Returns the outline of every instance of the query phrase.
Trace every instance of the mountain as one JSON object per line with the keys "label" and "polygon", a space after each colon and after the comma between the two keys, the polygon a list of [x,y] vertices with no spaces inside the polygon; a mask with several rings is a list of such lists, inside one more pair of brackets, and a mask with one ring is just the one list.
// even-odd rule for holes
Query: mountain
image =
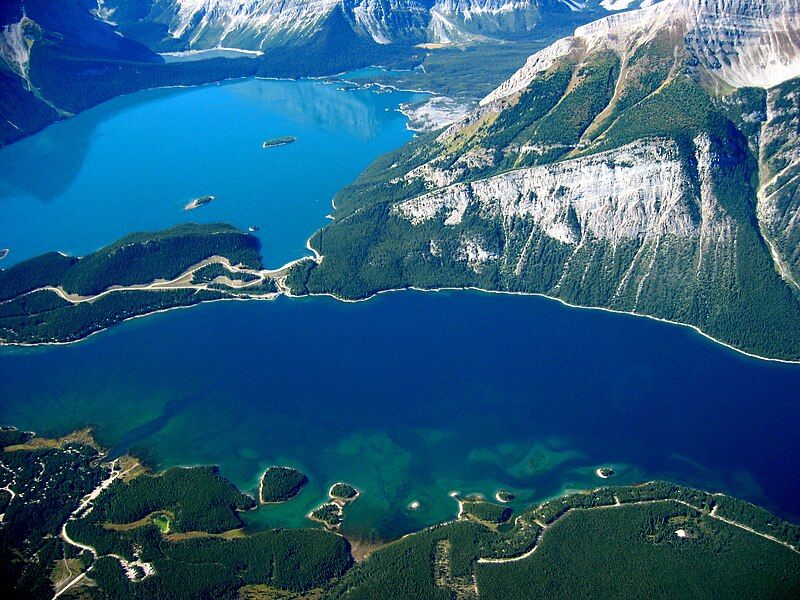
{"label": "mountain", "polygon": [[[45,0],[7,0],[0,5],[0,147],[64,118],[121,94],[163,85],[193,85],[244,76],[290,77],[327,75],[377,64],[407,69],[420,64],[429,50],[414,47],[422,42],[487,41],[492,37],[508,39],[533,35],[555,39],[554,29],[542,30],[546,22],[559,30],[565,23],[586,22],[592,13],[582,5],[579,11],[559,0]],[[156,52],[211,48],[220,46],[261,51],[246,58],[217,58],[168,64]],[[449,68],[458,69],[457,60]]]}
{"label": "mountain", "polygon": [[384,289],[409,287],[466,287],[545,294],[577,305],[603,307],[686,323],[737,348],[764,356],[800,360],[800,158],[798,140],[800,85],[800,9],[793,0],[666,0],[643,9],[612,15],[585,26],[534,55],[463,120],[377,161],[351,186],[336,196],[332,223],[312,237],[311,244],[323,258],[299,265],[288,279],[294,293],[331,293],[344,298],[362,298]]}
{"label": "mountain", "polygon": [[178,50],[229,47],[258,50],[282,46],[304,44],[340,25],[340,16],[359,37],[380,44],[454,43],[492,38],[511,39],[531,34],[545,20],[570,18],[575,13],[592,14],[593,10],[606,11],[603,7],[588,8],[585,3],[569,0],[175,0],[105,0],[100,3],[104,17],[117,25],[122,33],[157,50]]}
{"label": "mountain", "polygon": [[0,8],[0,140],[14,139],[28,131],[37,129],[70,112],[55,105],[41,88],[36,76],[47,66],[51,56],[58,56],[60,60],[75,63],[92,61],[143,62],[157,63],[163,61],[156,54],[136,42],[118,35],[111,26],[94,18],[89,11],[96,3],[85,0],[6,0]]}

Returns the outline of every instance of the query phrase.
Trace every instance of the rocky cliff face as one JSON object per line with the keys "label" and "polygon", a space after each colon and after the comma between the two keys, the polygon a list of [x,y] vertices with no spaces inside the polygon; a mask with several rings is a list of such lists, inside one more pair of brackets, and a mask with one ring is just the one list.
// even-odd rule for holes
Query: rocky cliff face
{"label": "rocky cliff face", "polygon": [[453,36],[452,31],[459,32],[461,36],[505,36],[519,34],[533,30],[542,21],[542,12],[538,3],[525,0],[437,0],[432,9],[436,22],[447,24],[448,33],[444,35],[440,34],[441,29],[435,25],[431,30],[430,41],[447,42]]}
{"label": "rocky cliff face", "polygon": [[638,240],[651,235],[671,235],[683,238],[695,237],[699,234],[698,212],[691,183],[692,175],[682,161],[675,141],[662,139],[635,142],[622,148],[588,157],[517,170],[470,182],[451,185],[393,205],[392,212],[416,225],[435,218],[447,226],[461,223],[467,209],[489,222],[509,222],[519,219],[527,221],[548,237],[573,246],[588,238],[618,243],[628,240]]}
{"label": "rocky cliff face", "polygon": [[759,139],[759,155],[761,160],[760,187],[758,197],[758,217],[778,269],[787,282],[800,290],[800,80],[796,79],[767,91],[766,109]]}

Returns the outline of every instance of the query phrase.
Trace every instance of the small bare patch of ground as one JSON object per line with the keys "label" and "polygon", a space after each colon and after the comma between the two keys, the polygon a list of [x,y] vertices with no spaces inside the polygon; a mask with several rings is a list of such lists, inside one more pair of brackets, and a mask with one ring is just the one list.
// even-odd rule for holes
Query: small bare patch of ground
{"label": "small bare patch of ground", "polygon": [[469,577],[465,576],[453,577],[450,560],[452,546],[450,540],[446,539],[437,542],[434,553],[433,575],[435,584],[438,587],[448,589],[452,591],[456,600],[477,600],[478,596],[478,589],[474,574],[473,572]]}
{"label": "small bare patch of ground", "polygon": [[356,539],[348,539],[351,546],[351,553],[356,562],[362,562],[374,551],[385,545],[385,542],[378,540]]}
{"label": "small bare patch of ground", "polygon": [[164,538],[169,541],[180,541],[198,538],[212,538],[229,539],[245,537],[244,529],[241,528],[230,530],[217,534],[199,531],[186,532],[182,533],[173,533],[165,535]]}
{"label": "small bare patch of ground", "polygon": [[103,451],[92,435],[91,428],[86,428],[71,433],[57,439],[40,437],[36,436],[24,443],[8,446],[4,449],[7,451],[30,451],[44,449],[59,449],[71,443],[77,443],[91,446],[99,452]]}

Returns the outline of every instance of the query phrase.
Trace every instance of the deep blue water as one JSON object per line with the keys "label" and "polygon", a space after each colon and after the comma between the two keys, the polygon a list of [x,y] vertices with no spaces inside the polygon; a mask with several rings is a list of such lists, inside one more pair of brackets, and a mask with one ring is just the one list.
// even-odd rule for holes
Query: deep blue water
{"label": "deep blue water", "polygon": [[[136,320],[69,347],[5,351],[0,356],[0,421],[52,434],[94,424],[103,443],[139,453],[154,466],[213,463],[243,488],[254,491],[259,473],[269,464],[293,464],[310,474],[310,488],[282,507],[266,507],[246,516],[252,527],[305,524],[303,515],[324,497],[328,484],[345,479],[365,492],[350,510],[345,531],[387,538],[454,515],[455,505],[446,493],[453,489],[491,494],[502,487],[518,491],[521,506],[566,490],[600,484],[592,469],[605,464],[617,466],[619,483],[660,477],[746,497],[796,520],[800,510],[799,368],[750,359],[711,342],[688,329],[629,316],[568,308],[548,299],[463,292],[434,293],[404,292],[384,295],[365,303],[345,304],[323,298],[259,303],[217,303]],[[415,498],[423,504],[417,513],[404,508]]]}
{"label": "deep blue water", "polygon": [[[260,474],[268,464],[293,464],[307,473],[311,482],[295,501],[245,514],[249,528],[308,525],[305,514],[324,499],[329,484],[341,479],[359,487],[364,495],[348,509],[345,532],[387,538],[454,516],[456,507],[448,491],[492,493],[502,487],[518,493],[517,508],[572,489],[599,485],[594,468],[612,464],[620,484],[659,477],[745,497],[796,521],[800,518],[800,367],[749,359],[681,327],[629,316],[568,308],[548,299],[463,292],[431,293],[401,292],[353,305],[319,299],[216,303],[132,321],[69,347],[0,350],[0,421],[55,436],[89,424],[114,452],[134,451],[154,467],[212,463],[244,489],[254,491]],[[85,253],[133,230],[162,228],[185,220],[228,221],[240,226],[259,225],[267,264],[279,265],[304,253],[305,239],[324,222],[331,196],[375,157],[410,138],[396,106],[416,96],[402,93],[345,92],[320,82],[250,81],[182,90],[155,90],[117,99],[0,151],[0,247],[12,248],[5,266],[48,249]],[[189,199],[202,194],[216,194],[217,201],[188,214],[180,209]],[[294,134],[298,143],[269,150],[260,148],[264,138]],[[422,502],[418,512],[406,509],[412,499]]]}

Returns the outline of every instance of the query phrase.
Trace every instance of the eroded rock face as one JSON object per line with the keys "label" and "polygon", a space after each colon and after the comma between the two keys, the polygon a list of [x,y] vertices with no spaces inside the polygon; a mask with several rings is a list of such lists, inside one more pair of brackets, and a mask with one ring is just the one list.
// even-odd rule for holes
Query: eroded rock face
{"label": "eroded rock face", "polygon": [[0,29],[0,57],[14,72],[27,81],[28,81],[28,67],[30,55],[30,31],[36,26],[26,17],[22,17],[19,21],[6,25]]}
{"label": "eroded rock face", "polygon": [[339,0],[297,0],[286,2],[268,0],[156,0],[151,11],[151,20],[165,22],[169,28],[169,32],[173,37],[183,39],[193,47],[203,48],[218,46],[257,49],[313,34],[338,4]]}
{"label": "eroded rock face", "polygon": [[[151,0],[146,22],[166,24],[170,36],[184,41],[192,48],[232,47],[256,50],[268,47],[302,42],[321,31],[334,11],[340,10],[344,20],[356,34],[381,44],[434,42],[451,43],[479,39],[483,37],[516,35],[530,31],[542,21],[538,0],[439,0],[435,2],[422,0]],[[103,18],[113,18],[113,8],[103,11]]]}
{"label": "eroded rock face", "polygon": [[442,219],[445,225],[460,223],[466,210],[471,207],[487,220],[505,220],[516,217],[531,220],[546,236],[576,246],[585,235],[614,242],[653,235],[698,236],[699,228],[692,193],[691,177],[679,156],[677,145],[672,140],[645,140],[614,150],[587,157],[517,170],[472,182],[455,184],[397,204],[392,210],[415,225],[431,219]]}
{"label": "eroded rock face", "polygon": [[431,10],[432,16],[431,41],[442,42],[460,41],[471,36],[504,36],[533,30],[542,20],[541,12],[538,3],[534,0],[437,0]]}
{"label": "eroded rock face", "polygon": [[766,119],[762,125],[759,143],[759,150],[761,166],[761,185],[758,196],[757,213],[777,266],[783,278],[796,287],[800,286],[800,82],[793,81],[768,91],[766,103]]}

